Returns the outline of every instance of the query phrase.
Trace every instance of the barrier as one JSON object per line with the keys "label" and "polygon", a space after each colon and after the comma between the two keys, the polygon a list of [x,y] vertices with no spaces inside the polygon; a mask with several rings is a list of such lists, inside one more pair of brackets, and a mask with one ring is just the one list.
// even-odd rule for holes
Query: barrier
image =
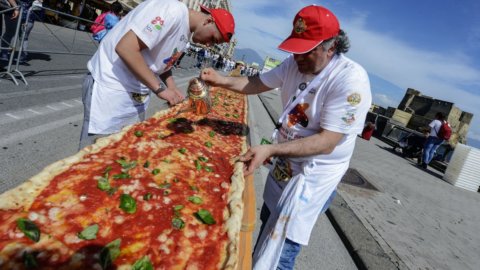
{"label": "barrier", "polygon": [[[65,50],[61,51],[49,50],[29,50],[23,51],[26,35],[26,31],[27,23],[22,24],[23,7],[17,7],[8,9],[0,12],[0,14],[3,13],[8,12],[14,9],[19,9],[20,11],[17,22],[17,27],[15,31],[15,35],[13,41],[7,49],[11,52],[6,71],[0,73],[0,78],[8,75],[17,86],[18,84],[16,77],[15,79],[14,73],[18,74],[26,85],[29,85],[23,74],[19,69],[21,52],[36,53],[57,54],[80,55],[92,55],[92,53],[79,52],[73,49],[75,45],[76,38],[80,21],[87,23],[93,23],[98,24],[93,21],[45,7],[39,6],[33,6],[28,9],[25,22],[29,22],[30,16],[34,16],[33,11],[43,10],[55,14],[72,19],[71,23],[73,27],[67,24],[62,27],[67,28],[74,29],[74,36],[70,48],[62,39],[58,37],[52,29],[48,25],[50,24],[43,22],[37,22],[42,24],[59,43]],[[92,43],[98,48],[97,42],[93,40],[92,36],[88,35]],[[23,27],[20,39],[18,38],[21,27]],[[14,59],[15,55],[18,55],[15,64]],[[17,41],[21,42],[19,46],[17,46]]]}

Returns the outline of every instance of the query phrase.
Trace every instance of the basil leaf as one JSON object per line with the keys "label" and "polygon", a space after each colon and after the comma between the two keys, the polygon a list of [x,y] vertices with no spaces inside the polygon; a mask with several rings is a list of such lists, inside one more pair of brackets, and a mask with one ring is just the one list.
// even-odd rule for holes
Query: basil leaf
{"label": "basil leaf", "polygon": [[97,188],[98,188],[103,191],[107,191],[111,188],[108,177],[108,173],[105,173],[105,176],[99,178],[97,184]]}
{"label": "basil leaf", "polygon": [[185,224],[183,220],[177,217],[176,217],[172,219],[172,226],[176,229],[180,230],[180,229],[184,228]]}
{"label": "basil leaf", "polygon": [[144,168],[148,168],[150,164],[151,163],[147,160],[144,164],[143,166]]}
{"label": "basil leaf", "polygon": [[171,118],[167,120],[169,123],[173,123],[177,122],[178,119],[176,118]]}
{"label": "basil leaf", "polygon": [[239,116],[240,115],[236,114],[231,115],[235,118],[239,118]]}
{"label": "basil leaf", "polygon": [[26,269],[30,269],[37,268],[38,266],[38,264],[35,258],[35,254],[24,251],[24,253],[22,255],[23,261]]}
{"label": "basil leaf", "polygon": [[174,211],[179,211],[183,209],[184,207],[184,205],[176,205],[173,207]]}
{"label": "basil leaf", "polygon": [[187,148],[181,148],[178,150],[181,154],[185,154],[187,150],[185,149]]}
{"label": "basil leaf", "polygon": [[211,142],[210,141],[206,141],[208,142],[205,142],[205,146],[209,148],[211,148],[213,146]]}
{"label": "basil leaf", "polygon": [[124,159],[120,159],[115,161],[120,164],[123,170],[121,171],[124,172],[125,172],[135,167],[136,167],[137,163],[138,162],[134,160],[130,162],[128,162]]}
{"label": "basil leaf", "polygon": [[156,168],[157,169],[153,169],[152,172],[153,175],[158,175],[156,174],[160,173],[160,169]]}
{"label": "basil leaf", "polygon": [[195,191],[199,191],[199,188],[195,186],[191,185],[190,188],[191,190]]}
{"label": "basil leaf", "polygon": [[167,189],[171,187],[171,184],[166,182],[164,183],[159,185],[159,188],[163,189]]}
{"label": "basil leaf", "polygon": [[94,224],[85,228],[82,232],[78,233],[78,238],[86,240],[89,240],[96,239],[96,235],[98,232],[99,228],[98,224]]}
{"label": "basil leaf", "polygon": [[144,256],[144,257],[136,261],[133,265],[131,269],[134,270],[153,270],[153,266],[150,260],[147,256]]}
{"label": "basil leaf", "polygon": [[112,169],[112,167],[111,166],[107,166],[105,170],[104,171],[105,174],[111,171]]}
{"label": "basil leaf", "polygon": [[136,130],[134,133],[135,136],[138,137],[142,137],[144,133],[142,133],[144,132],[140,130]]}
{"label": "basil leaf", "polygon": [[215,135],[215,131],[209,131],[209,135],[210,137],[214,137]]}
{"label": "basil leaf", "polygon": [[198,160],[202,161],[203,162],[207,162],[208,160],[208,158],[201,156],[197,158],[199,159]]}
{"label": "basil leaf", "polygon": [[165,195],[169,195],[171,192],[171,190],[167,189],[163,191],[164,196]]}
{"label": "basil leaf", "polygon": [[213,172],[213,168],[211,167],[206,166],[205,165],[204,170],[208,172]]}
{"label": "basil leaf", "polygon": [[132,214],[136,212],[136,202],[134,198],[127,194],[122,194],[120,197],[120,205],[119,207],[127,213]]}
{"label": "basil leaf", "polygon": [[40,231],[36,224],[28,219],[24,218],[20,218],[18,219],[17,220],[17,226],[27,237],[37,243],[40,239]]}
{"label": "basil leaf", "polygon": [[120,249],[121,239],[119,238],[107,244],[104,248],[103,247],[100,253],[100,261],[102,269],[106,270],[119,255],[120,253]]}
{"label": "basil leaf", "polygon": [[190,196],[189,198],[188,196],[188,201],[189,201],[195,204],[202,204],[203,202],[203,201],[200,197],[196,196]]}
{"label": "basil leaf", "polygon": [[143,196],[143,200],[147,201],[151,199],[152,198],[152,194],[151,193],[147,193]]}
{"label": "basil leaf", "polygon": [[201,170],[202,168],[202,166],[198,160],[195,160],[195,166],[197,170]]}
{"label": "basil leaf", "polygon": [[122,173],[114,175],[113,178],[116,179],[128,179],[132,177],[127,173],[125,172],[122,172]]}
{"label": "basil leaf", "polygon": [[199,211],[195,213],[195,216],[201,221],[205,224],[210,225],[212,225],[216,223],[213,217],[209,211],[205,209],[200,209]]}
{"label": "basil leaf", "polygon": [[178,183],[180,180],[178,178],[174,178],[173,181],[174,183]]}

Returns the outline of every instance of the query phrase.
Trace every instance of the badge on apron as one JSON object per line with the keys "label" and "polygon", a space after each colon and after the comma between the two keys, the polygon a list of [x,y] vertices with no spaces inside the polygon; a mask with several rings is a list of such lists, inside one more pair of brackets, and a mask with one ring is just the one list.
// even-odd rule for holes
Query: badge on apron
{"label": "badge on apron", "polygon": [[292,176],[292,170],[291,170],[289,162],[282,158],[277,158],[272,172],[273,176],[276,181],[288,181]]}
{"label": "badge on apron", "polygon": [[148,95],[149,94],[142,94],[138,93],[130,92],[132,99],[139,103],[144,103]]}

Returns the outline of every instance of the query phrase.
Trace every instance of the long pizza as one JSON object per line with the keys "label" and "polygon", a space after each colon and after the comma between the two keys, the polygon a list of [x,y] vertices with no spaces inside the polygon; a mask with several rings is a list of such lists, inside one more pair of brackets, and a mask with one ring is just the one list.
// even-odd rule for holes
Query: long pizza
{"label": "long pizza", "polygon": [[208,115],[197,115],[184,106],[178,106],[158,113],[146,121],[124,128],[121,132],[102,139],[73,156],[52,164],[23,184],[0,195],[0,269],[215,269],[234,269],[237,263],[238,240],[243,210],[242,194],[243,190],[243,165],[233,159],[246,149],[247,120],[247,104],[244,96],[226,90],[212,88],[210,94],[212,109]]}

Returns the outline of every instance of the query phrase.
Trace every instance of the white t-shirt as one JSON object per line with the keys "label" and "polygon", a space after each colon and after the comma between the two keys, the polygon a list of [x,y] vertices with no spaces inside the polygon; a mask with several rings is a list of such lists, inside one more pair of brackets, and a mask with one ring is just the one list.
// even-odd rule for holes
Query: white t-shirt
{"label": "white t-shirt", "polygon": [[185,4],[177,0],[147,0],[139,5],[125,16],[106,36],[102,41],[97,51],[88,63],[88,68],[96,82],[101,86],[105,86],[114,89],[147,94],[150,90],[144,85],[138,81],[119,57],[115,51],[115,47],[123,36],[131,29],[145,44],[149,48],[142,51],[142,54],[148,66],[154,73],[161,74],[169,70],[181,55],[186,46],[190,35],[188,13],[188,9]]}
{"label": "white t-shirt", "polygon": [[[296,205],[296,211],[290,216],[289,225],[286,232],[286,237],[293,241],[304,245],[308,244],[311,231],[322,208],[330,195],[335,189],[347,169],[354,148],[356,137],[363,130],[365,118],[371,103],[370,85],[367,73],[361,66],[341,54],[327,65],[324,78],[316,89],[307,86],[315,79],[316,75],[307,75],[300,73],[292,56],[286,59],[280,66],[260,75],[261,82],[272,88],[280,88],[282,102],[285,109],[292,98],[298,96],[302,91],[309,91],[285,117],[287,119],[281,119],[282,125],[277,137],[279,142],[283,142],[309,136],[317,133],[324,129],[345,134],[344,138],[339,143],[331,154],[299,158],[288,158],[294,178],[304,175],[305,179],[300,189],[301,193],[297,200],[289,200],[288,205]],[[270,175],[267,179],[263,196],[264,200],[270,211],[277,211],[277,205],[286,185],[299,184],[295,182],[280,182],[275,180]]]}
{"label": "white t-shirt", "polygon": [[429,136],[438,137],[438,132],[440,131],[442,124],[443,123],[439,120],[435,119],[429,125],[429,126],[431,129]]}
{"label": "white t-shirt", "polygon": [[[311,74],[303,74],[298,71],[297,65],[292,56],[286,59],[280,66],[260,75],[261,82],[272,88],[280,88],[282,101],[284,109],[292,98],[298,96],[304,88],[309,91],[287,115],[285,119],[281,119],[282,125],[278,133],[278,141],[282,142],[305,137],[318,133],[322,129],[346,134],[330,155],[318,155],[314,157],[315,164],[335,164],[349,161],[354,149],[356,135],[361,133],[363,129],[366,115],[371,105],[371,98],[370,85],[367,73],[361,66],[343,55],[339,55],[331,71],[317,89],[310,90],[308,84],[316,77]],[[313,157],[293,158],[290,161],[302,162]]]}

